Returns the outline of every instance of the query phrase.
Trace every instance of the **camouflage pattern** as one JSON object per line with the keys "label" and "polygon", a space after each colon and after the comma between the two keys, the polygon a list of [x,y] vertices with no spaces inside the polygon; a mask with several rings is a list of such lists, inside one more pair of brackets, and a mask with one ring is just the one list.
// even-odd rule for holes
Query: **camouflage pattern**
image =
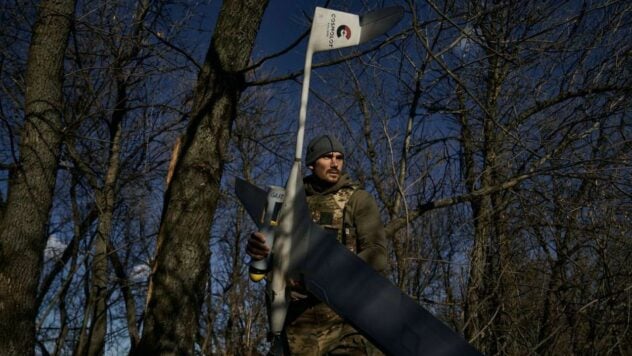
{"label": "camouflage pattern", "polygon": [[[291,304],[288,316],[288,325],[285,331],[292,355],[383,355],[376,348],[325,304],[320,302],[303,290],[296,287],[292,294],[294,300]],[[313,221],[325,228],[336,232],[338,240],[353,252],[358,253],[358,243],[352,217],[345,213],[345,207],[354,193],[358,190],[358,186],[345,175],[336,186],[318,194],[311,185],[306,184],[307,200]]]}
{"label": "camouflage pattern", "polygon": [[383,355],[351,326],[343,321],[339,316],[323,303],[319,303],[303,312],[286,330],[286,334],[292,355],[307,355],[311,356],[330,355]]}
{"label": "camouflage pattern", "polygon": [[344,210],[346,204],[354,192],[358,188],[355,186],[345,187],[332,194],[322,195],[311,195],[307,197],[307,201],[313,221],[326,229],[336,231],[338,241],[343,244],[353,252],[357,251],[355,236],[351,234],[352,229],[349,225],[348,221],[345,221]]}

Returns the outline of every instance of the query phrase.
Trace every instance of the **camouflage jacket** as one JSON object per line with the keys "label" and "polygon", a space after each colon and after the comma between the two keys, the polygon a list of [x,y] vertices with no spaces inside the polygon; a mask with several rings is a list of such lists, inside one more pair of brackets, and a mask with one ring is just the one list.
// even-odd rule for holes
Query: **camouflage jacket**
{"label": "camouflage jacket", "polygon": [[327,229],[335,230],[339,241],[371,266],[377,271],[382,272],[386,269],[387,264],[386,247],[386,239],[378,208],[374,198],[367,192],[359,188],[358,184],[351,180],[348,175],[343,174],[338,183],[332,186],[322,186],[318,178],[312,175],[305,178],[304,182],[307,199],[313,221]]}
{"label": "camouflage jacket", "polygon": [[[346,175],[342,175],[338,183],[332,186],[324,186],[318,178],[311,176],[304,178],[305,191],[312,218],[316,223],[327,229],[335,230],[339,241],[379,272],[384,273],[387,265],[386,242],[385,234],[376,202],[370,194],[362,189]],[[303,342],[305,338],[311,339],[313,335],[320,339],[342,325],[343,321],[338,315],[325,304],[321,303],[301,286],[292,286],[292,301],[288,310],[286,331],[289,343],[294,350],[304,350]]]}

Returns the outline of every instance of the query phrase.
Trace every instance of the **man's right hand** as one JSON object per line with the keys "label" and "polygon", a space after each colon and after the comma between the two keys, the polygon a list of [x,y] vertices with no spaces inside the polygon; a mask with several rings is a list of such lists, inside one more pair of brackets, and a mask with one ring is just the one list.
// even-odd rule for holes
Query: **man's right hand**
{"label": "man's right hand", "polygon": [[255,232],[250,235],[250,237],[247,242],[246,253],[254,260],[261,260],[267,257],[270,252],[270,248],[266,245],[266,240],[263,234],[259,232]]}

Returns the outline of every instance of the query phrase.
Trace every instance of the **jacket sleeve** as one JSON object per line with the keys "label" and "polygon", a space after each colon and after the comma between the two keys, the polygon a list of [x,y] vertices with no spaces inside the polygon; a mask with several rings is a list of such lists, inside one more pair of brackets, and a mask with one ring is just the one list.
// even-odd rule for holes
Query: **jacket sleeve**
{"label": "jacket sleeve", "polygon": [[355,230],[356,235],[358,256],[363,260],[373,267],[376,271],[381,272],[385,271],[387,266],[387,245],[384,228],[382,223],[377,205],[373,197],[367,191],[361,190],[357,190],[352,196],[348,204],[351,223]]}

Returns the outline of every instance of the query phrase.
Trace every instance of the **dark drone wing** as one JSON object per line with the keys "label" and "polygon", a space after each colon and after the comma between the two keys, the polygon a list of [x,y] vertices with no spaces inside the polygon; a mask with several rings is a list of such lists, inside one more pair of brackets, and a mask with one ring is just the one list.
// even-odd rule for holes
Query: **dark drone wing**
{"label": "dark drone wing", "polygon": [[[304,191],[302,180],[298,177],[292,187],[297,192],[281,218],[293,220],[289,233],[292,240],[290,256],[276,256],[276,258],[289,258],[288,275],[293,278],[299,275],[303,277],[307,289],[320,300],[328,305],[385,353],[398,356],[413,355],[482,355],[460,336],[405,294],[388,280],[338,242],[334,234],[326,231],[311,221]],[[266,200],[265,191],[237,178],[236,183],[237,196],[254,220],[259,220]],[[285,311],[278,311],[284,315]]]}
{"label": "dark drone wing", "polygon": [[[302,273],[307,289],[320,300],[327,304],[384,352],[391,355],[482,355],[460,336],[405,294],[397,287],[337,241],[334,234],[326,231],[310,220],[308,216],[300,216],[302,237],[294,240],[293,247],[297,247],[300,260],[290,261],[290,273]],[[295,211],[308,212],[304,192],[302,199],[297,199],[296,204],[305,206],[295,206]]]}
{"label": "dark drone wing", "polygon": [[235,193],[246,211],[258,227],[261,228],[263,215],[267,199],[267,192],[264,190],[238,177],[235,180]]}

